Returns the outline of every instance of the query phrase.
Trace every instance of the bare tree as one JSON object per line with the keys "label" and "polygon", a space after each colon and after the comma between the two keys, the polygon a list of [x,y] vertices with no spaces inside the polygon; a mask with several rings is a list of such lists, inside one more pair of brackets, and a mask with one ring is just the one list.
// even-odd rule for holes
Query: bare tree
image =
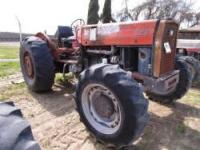
{"label": "bare tree", "polygon": [[143,10],[143,8],[144,7],[140,6],[135,8],[131,10],[130,11],[131,16],[132,15],[133,20],[138,20],[140,15]]}
{"label": "bare tree", "polygon": [[122,11],[117,13],[117,17],[121,18],[118,20],[122,21],[126,21],[122,18],[124,18],[124,16],[131,15],[132,20],[145,19],[163,19],[170,18],[174,19],[180,23],[185,22],[183,23],[187,22],[187,25],[190,26],[196,24],[198,24],[200,21],[200,14],[192,12],[194,11],[190,8],[192,8],[192,4],[182,0],[147,0],[140,5],[134,8],[132,8],[127,11],[122,10]]}
{"label": "bare tree", "polygon": [[199,12],[193,15],[193,24],[192,22],[191,26],[199,25],[200,23],[200,12]]}
{"label": "bare tree", "polygon": [[117,13],[116,16],[117,19],[118,17],[119,21],[123,21],[121,22],[125,21],[130,20],[128,19],[133,20],[134,20],[133,16],[130,11],[128,7],[128,1],[130,0],[124,0],[124,6],[125,6],[120,12],[122,13]]}
{"label": "bare tree", "polygon": [[[145,19],[163,19],[170,18],[176,20],[176,21],[185,25],[188,27],[200,24],[200,12],[196,13],[190,8],[192,8],[192,4],[182,0],[147,0],[140,5],[134,8],[128,8],[128,1],[130,0],[124,0],[125,4],[125,8],[116,14],[115,15],[117,19],[117,20],[122,21],[132,20]],[[99,17],[98,10],[99,12],[99,7],[98,0],[90,0],[88,12],[88,24],[97,24],[100,20],[104,23],[115,22],[115,21],[112,16],[111,5],[111,0],[105,0],[103,11],[103,12]]]}
{"label": "bare tree", "polygon": [[138,7],[142,7],[144,12],[144,18],[146,19],[150,19],[155,18],[155,15],[158,11],[159,6],[158,8],[157,6],[157,0],[147,0],[149,1],[145,2],[140,6]]}

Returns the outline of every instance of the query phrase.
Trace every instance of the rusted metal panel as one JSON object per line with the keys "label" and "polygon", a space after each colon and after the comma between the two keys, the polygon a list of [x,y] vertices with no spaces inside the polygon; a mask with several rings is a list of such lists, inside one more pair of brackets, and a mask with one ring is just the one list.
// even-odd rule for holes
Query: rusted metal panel
{"label": "rusted metal panel", "polygon": [[132,72],[132,77],[137,80],[142,81],[144,86],[144,91],[150,91],[159,94],[167,94],[174,90],[175,89],[177,84],[179,80],[179,75],[180,71],[179,70],[175,70],[171,72],[170,72],[159,78],[155,78],[147,76],[144,75],[137,72]]}
{"label": "rusted metal panel", "polygon": [[113,23],[109,24],[91,25],[84,26],[81,28],[81,32],[78,33],[78,38],[82,45],[85,46],[99,46],[104,45],[104,46],[108,45],[125,46],[131,46],[148,45],[152,45],[153,43],[154,34],[157,20],[151,20],[147,21],[143,21],[126,23]]}
{"label": "rusted metal panel", "polygon": [[[159,77],[163,74],[167,73],[174,70],[174,63],[176,52],[176,41],[178,28],[178,24],[173,21],[166,21],[164,20],[160,22],[156,35],[155,40],[154,59],[153,66],[153,70],[154,70],[153,74],[155,77]],[[171,50],[168,50],[169,49]]]}

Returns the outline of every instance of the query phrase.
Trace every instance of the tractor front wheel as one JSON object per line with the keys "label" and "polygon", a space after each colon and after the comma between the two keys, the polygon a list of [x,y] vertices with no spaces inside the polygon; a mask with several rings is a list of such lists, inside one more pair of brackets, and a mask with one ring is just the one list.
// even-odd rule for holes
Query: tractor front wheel
{"label": "tractor front wheel", "polygon": [[46,42],[39,38],[35,36],[24,39],[21,45],[20,52],[20,59],[21,69],[26,83],[31,90],[37,92],[42,92],[50,90],[54,82],[54,78],[55,74],[54,67],[53,58],[50,50],[48,47]]}
{"label": "tractor front wheel", "polygon": [[148,116],[147,111],[148,105],[148,101],[144,98],[143,93],[138,83],[133,80],[131,76],[117,66],[111,65],[99,64],[93,66],[81,73],[79,81],[77,88],[76,96],[76,100],[77,106],[81,121],[84,123],[87,128],[99,141],[109,144],[117,146],[121,146],[129,144],[133,140],[139,137],[148,121]]}

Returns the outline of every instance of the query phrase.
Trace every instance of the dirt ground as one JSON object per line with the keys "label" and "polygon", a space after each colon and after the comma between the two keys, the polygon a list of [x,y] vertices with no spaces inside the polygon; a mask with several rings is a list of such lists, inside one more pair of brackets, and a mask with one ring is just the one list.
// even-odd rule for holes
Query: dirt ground
{"label": "dirt ground", "polygon": [[0,79],[0,88],[3,88],[13,84],[23,82],[24,81],[21,73],[16,73],[16,74],[8,76],[1,78]]}
{"label": "dirt ground", "polygon": [[[110,149],[101,144],[96,142],[94,138],[89,135],[84,126],[79,120],[79,116],[75,109],[75,105],[74,100],[71,94],[72,91],[61,86],[58,85],[53,87],[52,92],[41,94],[36,94],[29,91],[24,86],[21,93],[10,96],[9,100],[14,101],[17,107],[21,108],[25,118],[28,120],[32,127],[33,134],[43,150],[75,150],[79,149],[84,150],[90,150],[94,149],[101,150]],[[194,97],[200,100],[200,88],[197,87],[193,89],[181,100],[172,105],[164,106],[157,103],[151,102],[149,108],[150,120],[141,138],[140,138],[131,145],[126,148],[132,150],[196,150],[200,149],[200,102],[194,101]]]}

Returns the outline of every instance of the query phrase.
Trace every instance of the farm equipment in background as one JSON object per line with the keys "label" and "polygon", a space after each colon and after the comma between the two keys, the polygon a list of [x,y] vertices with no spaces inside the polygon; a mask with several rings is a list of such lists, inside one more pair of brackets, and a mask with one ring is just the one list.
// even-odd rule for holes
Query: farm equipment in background
{"label": "farm equipment in background", "polygon": [[80,118],[87,128],[99,140],[111,144],[119,146],[128,144],[139,137],[148,121],[148,102],[143,95],[144,90],[150,99],[164,103],[170,103],[184,96],[191,84],[190,74],[187,64],[181,59],[176,57],[176,43],[178,28],[178,24],[171,20],[153,20],[125,23],[114,23],[91,25],[85,25],[83,19],[79,19],[72,23],[71,27],[65,26],[59,26],[54,39],[50,38],[46,35],[42,33],[38,33],[34,36],[26,38],[22,41],[20,52],[20,59],[22,72],[26,83],[30,90],[37,92],[42,92],[50,90],[54,82],[54,77],[56,72],[67,73],[71,72],[79,75],[79,80],[76,90],[76,103]]}
{"label": "farm equipment in background", "polygon": [[200,27],[197,31],[197,29],[191,29],[179,30],[177,44],[177,55],[181,57],[187,64],[190,70],[190,71],[192,78],[193,83],[198,83],[200,80]]}

